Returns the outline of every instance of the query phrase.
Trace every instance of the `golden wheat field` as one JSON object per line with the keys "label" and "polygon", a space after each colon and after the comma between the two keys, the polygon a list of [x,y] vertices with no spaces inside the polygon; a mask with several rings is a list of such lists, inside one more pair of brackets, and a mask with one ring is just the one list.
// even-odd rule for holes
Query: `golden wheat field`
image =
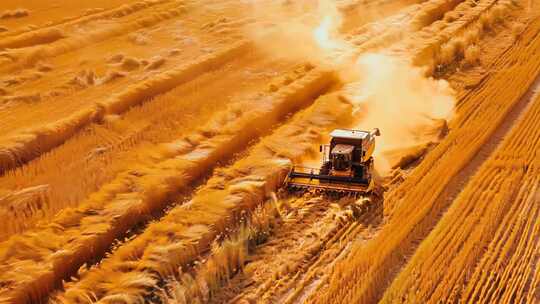
{"label": "golden wheat field", "polygon": [[[0,0],[0,303],[112,304],[175,303],[540,303],[540,1],[532,0]],[[302,166],[318,168],[324,160],[318,147],[329,142],[334,129],[370,130],[379,128],[370,169],[373,190],[350,195],[331,195],[323,191],[291,191],[291,172]],[[335,166],[329,174],[342,174]],[[351,166],[365,166],[351,159]]]}

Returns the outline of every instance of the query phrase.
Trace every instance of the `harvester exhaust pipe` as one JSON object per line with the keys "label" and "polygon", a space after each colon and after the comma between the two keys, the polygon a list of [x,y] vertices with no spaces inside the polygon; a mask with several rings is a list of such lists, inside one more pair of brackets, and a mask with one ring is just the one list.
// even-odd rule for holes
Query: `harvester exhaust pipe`
{"label": "harvester exhaust pipe", "polygon": [[379,128],[375,128],[369,133],[373,136],[380,136],[380,132]]}

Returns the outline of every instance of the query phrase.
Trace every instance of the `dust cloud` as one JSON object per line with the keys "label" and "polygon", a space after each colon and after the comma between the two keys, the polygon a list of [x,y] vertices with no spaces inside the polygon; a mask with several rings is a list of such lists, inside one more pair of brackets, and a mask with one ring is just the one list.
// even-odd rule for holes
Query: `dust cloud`
{"label": "dust cloud", "polygon": [[[287,13],[287,7],[276,7],[274,11],[264,13],[264,20],[270,20],[268,24],[273,25],[263,29],[251,26],[247,33],[264,51],[273,56],[277,54],[282,58],[288,58],[295,61],[299,60],[308,61],[315,65],[332,69],[338,72],[343,83],[342,95],[357,105],[353,114],[354,125],[344,125],[343,128],[353,128],[369,130],[380,128],[381,136],[377,138],[375,154],[376,168],[381,176],[389,173],[392,165],[387,152],[392,151],[394,159],[397,152],[438,140],[437,131],[425,132],[431,129],[440,127],[440,121],[450,119],[454,113],[455,98],[453,91],[445,80],[439,80],[426,76],[426,68],[414,66],[408,58],[397,57],[383,52],[358,54],[356,46],[344,39],[344,33],[340,33],[343,18],[340,11],[333,2],[320,0],[312,11],[303,18],[290,19]],[[308,160],[310,164],[314,161]]]}
{"label": "dust cloud", "polygon": [[382,54],[364,54],[357,60],[355,67],[358,74],[358,79],[345,85],[344,94],[357,105],[355,114],[360,118],[355,128],[370,130],[375,127],[380,129],[381,135],[377,140],[375,155],[377,169],[380,174],[388,173],[391,166],[390,161],[386,156],[386,152],[399,150],[437,141],[439,133],[434,129],[432,133],[426,131],[440,126],[437,121],[450,119],[454,113],[455,100],[453,91],[446,81],[425,77],[424,69],[412,66],[407,60]]}

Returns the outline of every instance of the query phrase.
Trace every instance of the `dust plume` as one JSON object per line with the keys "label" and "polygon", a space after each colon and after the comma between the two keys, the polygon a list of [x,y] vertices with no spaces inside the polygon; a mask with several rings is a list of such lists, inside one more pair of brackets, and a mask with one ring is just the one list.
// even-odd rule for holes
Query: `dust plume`
{"label": "dust plume", "polygon": [[391,166],[390,161],[386,156],[386,152],[399,150],[425,144],[437,140],[441,130],[434,130],[441,127],[440,120],[447,120],[451,118],[454,112],[455,99],[453,91],[446,81],[425,77],[423,69],[412,65],[407,60],[382,54],[363,54],[356,62],[355,67],[359,80],[348,83],[345,87],[345,95],[354,102],[357,106],[355,115],[359,116],[359,123],[354,128],[370,130],[375,127],[380,129],[381,135],[377,140],[377,145],[375,153],[376,165],[379,173],[384,174],[388,172]]}
{"label": "dust plume", "polygon": [[382,134],[377,140],[375,154],[377,172],[382,175],[388,174],[392,166],[392,161],[388,155],[392,151],[393,159],[408,148],[427,144],[439,139],[441,123],[453,117],[455,103],[454,92],[446,81],[434,79],[426,76],[425,67],[414,66],[409,58],[395,57],[382,50],[377,53],[357,53],[357,46],[348,42],[340,31],[343,19],[342,13],[333,2],[320,0],[304,18],[291,19],[287,17],[286,9],[277,7],[273,12],[265,12],[264,20],[269,20],[270,27],[265,30],[255,27],[247,31],[247,35],[254,39],[261,49],[271,54],[295,60],[302,60],[337,71],[343,83],[342,95],[357,105],[353,114],[354,125],[344,125],[343,128],[353,128],[369,130],[379,128]]}

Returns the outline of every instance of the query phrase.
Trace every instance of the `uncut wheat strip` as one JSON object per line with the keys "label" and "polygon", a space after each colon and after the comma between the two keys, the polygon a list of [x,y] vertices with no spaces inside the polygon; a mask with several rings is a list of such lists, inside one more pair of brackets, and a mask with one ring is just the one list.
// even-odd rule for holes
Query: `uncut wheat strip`
{"label": "uncut wheat strip", "polygon": [[151,97],[161,94],[193,79],[208,71],[217,68],[235,57],[249,50],[251,45],[247,42],[241,41],[230,46],[219,52],[207,55],[178,67],[164,72],[154,77],[132,85],[105,101],[97,103],[89,109],[82,110],[65,119],[46,126],[42,126],[19,135],[0,144],[0,173],[17,167],[29,161],[61,144],[71,137],[78,131],[90,123],[99,122],[107,114],[120,114],[131,108],[151,99]]}
{"label": "uncut wheat strip", "polygon": [[[42,297],[46,295],[52,284],[45,285],[46,289],[40,289],[44,284],[39,281],[57,282],[67,277],[83,264],[106,250],[113,240],[120,236],[154,210],[160,210],[167,202],[170,195],[188,186],[194,180],[206,172],[218,161],[230,156],[247,145],[251,140],[264,133],[288,114],[312,102],[313,98],[330,86],[335,80],[332,72],[313,70],[270,98],[262,100],[258,107],[240,116],[241,109],[236,108],[219,116],[198,134],[168,145],[169,149],[165,151],[160,162],[150,167],[135,169],[120,176],[93,196],[79,208],[65,210],[50,224],[44,227],[37,227],[37,232],[25,232],[25,239],[14,238],[3,245],[3,265],[8,268],[0,276],[1,280],[17,286],[8,293],[14,301],[22,303],[31,300],[30,295]],[[40,258],[43,264],[40,271],[43,275],[32,278],[23,278],[18,283],[12,280],[18,274],[32,272],[33,265],[28,265],[29,271],[17,266],[20,261],[25,261],[24,252],[18,252],[17,248],[22,243],[35,242],[37,238],[56,234],[60,230],[67,229],[63,236],[55,235],[56,243],[52,248],[36,250],[47,253]],[[55,253],[60,249],[64,252],[61,256]],[[23,255],[22,260],[17,259],[17,255]],[[9,259],[5,260],[7,252]]]}
{"label": "uncut wheat strip", "polygon": [[[452,251],[447,248],[446,244],[451,244],[455,246],[460,246],[459,240],[463,239],[466,234],[466,230],[460,227],[467,224],[465,220],[467,216],[479,213],[475,204],[466,204],[458,206],[463,208],[462,213],[465,215],[461,217],[463,222],[454,222],[448,217],[443,218],[440,225],[438,225],[430,235],[433,238],[428,238],[422,243],[411,261],[415,267],[405,267],[394,281],[391,286],[386,292],[381,302],[387,303],[398,300],[402,295],[414,296],[416,300],[429,297],[442,282],[436,280],[436,276],[430,273],[429,270],[438,271],[435,269],[449,269],[447,264],[433,265],[434,261],[441,261],[440,257],[449,255]],[[502,178],[494,179],[488,176],[478,183],[463,192],[466,197],[468,192],[477,197],[471,197],[471,201],[478,201],[484,196],[493,196],[494,190],[487,193],[473,191],[476,189],[482,189],[488,187],[497,187],[503,179]],[[437,233],[437,228],[445,227],[442,222],[445,221],[451,222],[451,227],[455,228],[451,233]],[[424,246],[428,246],[433,250],[431,254],[427,254],[427,252],[422,250]],[[419,275],[425,274],[431,278],[425,280]],[[474,222],[469,225],[475,226],[481,223]],[[406,278],[407,275],[414,276],[410,280]],[[439,245],[435,248],[431,248],[431,244]],[[449,263],[447,259],[443,259],[442,262]],[[438,241],[437,238],[442,238],[442,241]],[[461,211],[457,206],[455,209]],[[404,281],[409,285],[404,285]]]}
{"label": "uncut wheat strip", "polygon": [[[403,236],[402,236],[398,233],[393,236],[394,237],[404,237],[405,235],[404,233]],[[368,246],[367,248],[369,248]],[[391,246],[390,248],[392,248]],[[381,249],[380,247],[379,249]]]}
{"label": "uncut wheat strip", "polygon": [[[493,167],[497,172],[499,179],[505,178],[505,182],[511,178],[513,166],[521,167],[515,164],[524,158],[530,160],[530,153],[535,151],[538,147],[537,140],[532,141],[533,146],[527,144],[524,152],[528,151],[529,155],[526,154],[514,153],[515,160],[505,157],[506,151],[513,151],[519,146],[523,146],[523,142],[519,141],[520,138],[529,138],[527,137],[537,138],[540,134],[531,133],[529,126],[537,121],[538,111],[538,105],[526,113],[525,117],[515,129],[514,128],[503,144],[487,162],[487,164],[492,163],[496,166]],[[433,269],[447,269],[445,276],[448,279],[452,274],[454,270],[461,270],[469,268],[464,266],[437,265],[437,264],[428,263],[427,267],[424,271],[432,275],[438,273]],[[466,235],[469,239],[474,239],[474,233],[465,229],[467,226],[452,219],[450,227],[459,227],[462,233]],[[489,202],[489,210],[498,206],[495,202],[488,198],[484,198],[478,199],[469,199],[470,203],[475,202],[475,207],[479,203]],[[462,248],[453,250],[445,246],[446,254],[442,257],[452,257],[451,252],[458,251],[460,255],[467,251]],[[486,170],[490,170],[489,167],[483,167],[474,178],[476,179],[485,177],[479,174]],[[496,214],[491,213],[495,218],[502,217],[501,212],[505,213],[504,209],[501,211],[495,209]],[[438,227],[448,227],[450,223],[444,224],[444,217],[438,225]],[[480,229],[481,235],[491,235],[492,231],[485,231],[485,229]],[[485,191],[483,187],[472,186],[473,191]],[[457,231],[446,231],[442,235],[456,235]],[[432,251],[428,249],[427,256],[418,258],[423,262],[425,257],[427,260]],[[458,286],[458,284],[452,283],[440,284],[440,286]],[[452,244],[452,242],[443,240],[438,242],[440,244]],[[497,192],[510,193],[513,186],[504,191],[495,191]],[[484,226],[493,227],[498,227],[499,225],[491,223]],[[415,280],[411,279],[412,283],[420,281],[427,281],[416,278]],[[474,241],[476,242],[468,241],[476,246],[482,242]],[[445,217],[451,216],[452,206]],[[510,172],[501,171],[499,168],[507,168]],[[417,260],[411,260],[411,264],[418,264]],[[490,216],[484,212],[478,212],[478,214],[484,214],[484,216]],[[429,236],[437,234],[437,228]],[[443,259],[440,255],[434,254],[439,259]],[[461,195],[467,197],[466,190]],[[455,205],[459,204],[459,197],[454,204]],[[520,166],[525,168],[526,161]],[[443,298],[448,298],[448,295],[442,295]],[[505,158],[505,161],[501,161],[500,158]],[[429,237],[425,241],[431,241]],[[511,166],[507,166],[504,164],[511,164]],[[474,223],[473,227],[479,224]],[[430,281],[435,279],[431,277]],[[416,289],[411,287],[410,290]],[[421,246],[417,252],[420,251]],[[435,280],[436,284],[439,282]],[[402,277],[405,278],[404,274]]]}
{"label": "uncut wheat strip", "polygon": [[[528,53],[533,53],[533,50],[528,50],[522,46],[524,41],[533,40],[529,46],[534,44],[536,35],[534,31],[529,27],[520,41],[514,45],[502,56],[493,65],[493,70],[499,70],[499,72],[466,95],[460,103],[463,105],[462,110],[452,122],[454,129],[461,129],[475,121],[480,114],[485,111],[484,104],[494,99],[497,100],[496,96],[489,92],[497,92],[494,88],[496,82],[505,78],[509,80],[513,83],[524,83],[518,73],[529,74],[534,74],[536,70],[526,67],[522,69],[510,66],[508,58],[516,57],[515,61],[519,65],[528,62]],[[400,202],[402,197],[408,193],[405,189],[410,189],[429,173],[431,172],[436,163],[435,161],[445,156],[443,152],[453,148],[452,146],[447,145],[447,141],[443,141],[440,146],[445,149],[437,149],[433,151],[434,158],[429,157],[420,164],[415,170],[413,177],[405,180],[402,187],[400,187],[391,193],[391,198],[387,200],[388,204],[391,210],[395,202]],[[519,92],[525,91],[525,87],[531,83],[528,80],[523,86],[516,88]],[[519,94],[509,94],[507,99],[515,100]],[[518,77],[514,77],[510,72],[503,72],[510,67]],[[535,67],[532,63],[529,67]],[[537,27],[531,23],[531,26]]]}
{"label": "uncut wheat strip", "polygon": [[[486,132],[486,127],[478,121],[486,121],[480,114],[486,115],[496,122],[500,122],[510,107],[529,86],[533,81],[532,77],[514,77],[518,75],[526,75],[531,71],[538,71],[538,62],[529,59],[513,64],[514,56],[522,57],[520,53],[526,54],[539,47],[535,33],[538,33],[538,21],[534,20],[517,42],[513,49],[525,49],[525,52],[507,52],[513,56],[502,56],[498,66],[509,66],[508,70],[496,73],[485,82],[477,89],[489,92],[488,87],[498,87],[499,83],[508,83],[509,79],[515,78],[514,89],[501,94],[483,97],[475,100],[476,114],[467,118],[468,133],[463,132],[460,137],[454,137],[457,130],[451,133],[436,149],[432,151],[414,172],[402,185],[387,198],[385,206],[394,199],[398,202],[404,212],[402,218],[411,218],[411,211],[405,211],[408,204],[403,203],[404,199],[399,197],[408,196],[407,201],[433,202],[442,189],[453,175],[457,173],[479,148],[493,130]],[[369,298],[377,295],[374,284],[381,284],[389,274],[383,274],[383,268],[397,262],[401,253],[397,248],[407,248],[412,240],[411,236],[420,233],[428,222],[419,219],[428,219],[421,213],[417,220],[413,220],[414,226],[409,226],[410,232],[403,234],[404,238],[394,236],[395,229],[387,225],[371,243],[373,245],[358,249],[353,266],[344,267],[341,274],[334,273],[333,279],[341,282],[333,284],[319,301],[335,299],[334,295],[339,294],[349,299],[355,289],[356,297],[361,297],[365,300],[355,299],[369,302]],[[338,289],[332,286],[347,284],[345,279],[351,276],[356,278],[355,282],[365,285],[365,289],[361,290],[349,283],[347,289]],[[389,233],[386,238],[390,241],[376,242],[386,247],[375,249],[374,242],[385,234],[385,229]],[[486,104],[485,100],[489,100],[491,105],[495,99],[503,105],[495,107]],[[462,159],[453,158],[451,164],[444,160],[454,153]],[[445,174],[439,174],[434,168],[436,163],[438,168],[444,168]],[[416,193],[422,189],[431,189],[430,193]],[[368,269],[380,269],[380,271],[368,272]],[[375,250],[376,254],[369,254],[370,250]],[[472,137],[470,130],[475,131]],[[420,206],[416,203],[409,206]],[[479,130],[484,135],[478,135]],[[473,120],[475,116],[479,118]],[[422,183],[422,187],[417,186]]]}
{"label": "uncut wheat strip", "polygon": [[[536,255],[535,260],[536,268],[534,271],[534,278],[533,278],[531,286],[533,287],[528,290],[527,297],[527,303],[534,303],[534,301],[538,302],[540,299],[540,292],[538,288],[539,285],[540,287],[540,255],[537,253],[540,252],[540,243],[538,242],[537,242],[535,251]],[[539,231],[540,227],[538,227],[537,231]],[[537,226],[540,226],[538,223],[537,221]]]}
{"label": "uncut wheat strip", "polygon": [[[528,151],[534,151],[538,148],[537,140],[532,140],[532,144],[526,144],[519,139],[535,138],[537,137],[532,131],[534,130],[529,130],[531,124],[534,125],[534,122],[537,121],[538,112],[530,110],[527,114],[529,118],[524,120],[520,125],[521,127],[516,129],[519,132],[514,132],[507,137],[511,140],[505,141],[508,142],[510,147],[502,147],[502,149],[499,149],[497,155],[494,156],[495,160],[494,161],[495,163],[499,162],[496,168],[499,167],[506,167],[506,164],[511,164],[510,168],[516,166],[516,161],[509,157],[504,155],[508,152],[505,151],[512,151],[513,156],[518,159],[526,158],[524,159],[530,158],[525,154],[517,152],[516,151],[518,147],[522,147],[523,152]],[[456,223],[456,226],[462,227],[459,223]],[[537,115],[529,115],[534,112]],[[526,164],[530,161],[525,161]],[[502,158],[504,161],[499,160]],[[475,199],[470,201],[476,201]],[[434,269],[440,269],[435,267]]]}
{"label": "uncut wheat strip", "polygon": [[[521,137],[535,137],[535,133],[531,134],[528,130],[528,126],[530,125],[530,120],[535,121],[535,115],[526,115],[530,118],[524,120],[521,124],[525,128],[518,128],[516,133],[515,131],[507,137],[511,140],[506,141],[511,147],[504,147],[504,146],[499,149],[497,155],[494,155],[494,159],[492,162],[496,164],[494,168],[496,169],[502,166],[503,168],[505,163],[499,160],[501,157],[508,158],[504,156],[506,150],[514,151],[513,145],[516,144],[520,146],[524,143],[517,140]],[[425,271],[427,272],[431,269],[441,269],[442,265],[432,265],[428,263],[428,269]],[[452,227],[459,227],[462,231],[464,226],[458,222],[454,222]],[[450,265],[446,265],[443,269],[464,269],[467,267],[447,267]],[[447,241],[440,241],[439,244],[451,244],[451,242]],[[513,165],[514,167],[517,161],[505,160]],[[447,251],[445,256],[448,256],[448,252],[452,252],[451,248],[445,247]],[[478,187],[474,186],[473,189],[479,189],[480,192],[485,187]],[[454,235],[458,232],[454,231],[455,232],[447,232],[447,235]],[[535,151],[534,147],[530,147],[524,150]],[[518,161],[521,157],[518,153],[513,157],[516,157]],[[479,200],[472,198],[471,197],[470,202],[479,201]],[[485,198],[481,200],[481,202],[485,201],[489,201],[489,199]],[[506,174],[502,174],[507,179]],[[462,232],[466,234],[469,234],[469,232]],[[433,274],[433,270],[428,273]],[[429,260],[429,254],[428,257],[424,257]],[[535,111],[532,111],[527,114],[529,114]],[[481,215],[485,212],[480,212]],[[525,132],[518,132],[523,130]],[[502,176],[498,179],[504,178]],[[445,225],[439,224],[443,227]],[[487,179],[491,179],[488,176]],[[527,157],[526,153],[524,156]],[[432,233],[434,234],[436,230]],[[498,175],[501,175],[499,172]],[[502,156],[498,154],[502,154]],[[439,255],[432,255],[435,256]]]}
{"label": "uncut wheat strip", "polygon": [[[518,46],[519,52],[511,52],[512,56],[504,57],[504,61],[499,63],[500,68],[512,69],[513,73],[504,70],[494,75],[482,86],[477,88],[477,93],[467,96],[466,107],[464,107],[465,112],[457,117],[456,127],[455,131],[449,135],[449,138],[461,144],[453,135],[459,133],[463,134],[462,137],[468,137],[463,131],[465,127],[479,127],[484,123],[480,117],[487,117],[492,116],[500,121],[504,115],[519,97],[521,92],[525,92],[534,79],[530,75],[535,73],[538,68],[536,62],[521,61],[525,56],[521,55],[522,51],[526,55],[527,51]],[[432,152],[433,158],[429,157],[416,168],[412,179],[405,180],[402,186],[390,193],[389,207],[393,208],[393,202],[400,202],[401,198],[411,192],[404,190],[408,189],[420,179],[424,178],[432,172],[437,160],[443,158],[444,154],[453,149],[457,148],[457,145],[445,140]],[[499,81],[503,82],[509,80],[518,85],[515,91],[509,90],[502,92],[490,90],[495,87]],[[515,67],[509,66],[505,67],[507,59],[512,57],[517,54],[517,63]],[[480,138],[472,137],[476,143],[481,142]],[[497,96],[505,96],[505,99],[497,98]],[[479,132],[475,128],[472,131]],[[487,126],[493,128],[495,126]],[[470,156],[466,154],[464,156]]]}
{"label": "uncut wheat strip", "polygon": [[[513,278],[517,278],[522,284],[517,286],[521,289],[525,288],[524,280],[528,280],[529,276],[525,274],[528,270],[532,277],[530,265],[533,257],[534,243],[535,236],[534,227],[538,225],[535,214],[538,215],[538,206],[535,206],[534,198],[538,180],[532,182],[532,188],[526,188],[527,185],[531,185],[530,180],[529,183],[523,184],[523,188],[527,189],[526,194],[528,197],[525,199],[527,208],[523,208],[516,214],[512,220],[515,225],[521,226],[512,230],[510,225],[507,234],[511,234],[512,239],[510,245],[503,243],[500,239],[499,246],[503,247],[507,250],[502,253],[493,253],[491,249],[488,252],[488,257],[496,265],[488,265],[482,264],[477,267],[476,276],[483,267],[483,279],[478,282],[473,281],[477,287],[482,287],[478,283],[484,282],[490,283],[483,286],[481,294],[463,295],[463,298],[467,297],[483,303],[488,303],[497,299],[503,299],[502,294],[517,296],[519,297],[525,294],[515,290],[516,286],[510,285],[507,282]],[[500,288],[505,285],[507,288]],[[507,262],[507,257],[511,258]],[[537,210],[531,210],[532,207]],[[489,269],[489,272],[484,270]]]}
{"label": "uncut wheat strip", "polygon": [[[515,283],[508,289],[503,289],[501,285],[499,289],[504,294],[499,298],[506,302],[510,302],[517,297],[518,302],[524,302],[526,293],[524,292],[525,288],[532,289],[537,288],[539,286],[529,285],[533,278],[533,272],[531,265],[534,265],[534,254],[538,255],[537,240],[540,234],[539,235],[540,224],[538,220],[537,220],[540,214],[537,207],[536,212],[531,214],[536,216],[529,217],[531,221],[527,230],[531,232],[530,237],[527,241],[522,243],[522,248],[526,250],[522,257],[517,254],[512,255],[512,260],[518,265],[513,269],[508,266],[505,270],[505,276],[512,278]],[[533,221],[535,217],[537,221]]]}
{"label": "uncut wheat strip", "polygon": [[[443,283],[435,289],[434,293],[430,297],[431,300],[446,296],[450,300],[456,300],[463,285],[468,272],[469,267],[474,267],[474,263],[481,258],[483,251],[473,242],[477,239],[480,246],[486,246],[492,236],[491,231],[495,229],[497,224],[497,220],[501,218],[501,216],[491,215],[488,208],[488,215],[483,218],[488,218],[488,222],[481,223],[479,227],[473,231],[467,240],[463,244],[463,252],[459,252],[448,264],[451,271],[447,274],[439,272],[435,274],[435,278],[440,278]],[[500,204],[505,201],[512,201],[508,198],[499,198],[499,196],[495,196],[494,203],[496,204]],[[508,186],[504,188],[505,184],[503,184],[503,188],[499,191],[507,191],[511,192],[517,185]],[[461,266],[466,267],[460,270],[453,268]],[[442,286],[447,286],[444,290]],[[447,287],[452,285],[452,289]]]}
{"label": "uncut wheat strip", "polygon": [[[516,250],[517,245],[516,240],[523,230],[515,227],[516,223],[515,221],[517,216],[522,216],[524,212],[528,212],[530,209],[530,203],[528,203],[529,208],[524,208],[520,213],[516,212],[511,213],[512,217],[507,215],[506,221],[501,224],[501,228],[503,227],[506,229],[499,229],[493,240],[497,240],[496,244],[490,244],[489,254],[485,254],[482,260],[476,268],[468,284],[466,291],[462,296],[463,299],[478,301],[485,298],[488,289],[492,289],[494,285],[495,279],[502,267],[502,260],[498,257],[505,257],[510,255],[512,251]],[[518,208],[517,204],[515,204],[514,209]],[[510,220],[513,220],[512,225],[510,224]],[[490,271],[485,271],[485,269],[490,269]]]}
{"label": "uncut wheat strip", "polygon": [[[233,221],[242,210],[252,208],[261,203],[267,196],[281,185],[288,170],[287,159],[297,160],[313,149],[313,142],[321,141],[324,133],[337,124],[350,118],[352,106],[346,99],[324,97],[319,99],[310,108],[294,116],[292,120],[278,129],[271,135],[265,138],[250,151],[249,155],[225,170],[212,177],[202,189],[198,191],[190,203],[175,208],[159,222],[153,224],[141,235],[132,242],[127,243],[100,264],[97,269],[89,271],[77,282],[67,288],[64,297],[83,301],[87,294],[94,292],[101,300],[119,295],[121,291],[109,288],[107,281],[111,278],[110,273],[116,273],[120,277],[124,273],[137,272],[149,278],[163,278],[180,267],[184,267],[191,261],[195,259],[200,251],[207,247],[212,238],[218,233],[225,231],[229,225],[228,221]],[[171,258],[189,245],[183,240],[170,240],[166,235],[177,227],[196,227],[203,225],[214,229],[202,229],[202,233],[195,244],[196,249],[180,260]],[[164,263],[149,265],[151,258],[155,259],[157,243],[160,247],[173,245],[175,249],[158,259]],[[136,288],[127,296],[133,299],[142,298],[148,291],[143,288]],[[125,260],[125,256],[133,256],[132,252],[138,252],[130,267],[121,267]],[[288,142],[295,142],[294,146],[287,145]]]}
{"label": "uncut wheat strip", "polygon": [[[531,251],[534,250],[534,242],[533,246],[528,248],[518,247],[519,251],[511,253],[510,260],[503,270],[501,275],[497,275],[494,288],[490,289],[487,294],[487,298],[481,298],[480,302],[489,303],[495,300],[501,300],[505,302],[512,301],[511,299],[518,299],[519,303],[524,302],[521,298],[524,296],[523,289],[529,280],[531,262]],[[535,236],[528,233],[529,240],[524,240],[523,237],[520,241],[520,247],[525,241],[525,244],[530,245],[530,237],[534,240]],[[532,227],[528,227],[527,231],[533,228]],[[526,256],[519,256],[523,254]],[[503,288],[504,285],[507,288]]]}

